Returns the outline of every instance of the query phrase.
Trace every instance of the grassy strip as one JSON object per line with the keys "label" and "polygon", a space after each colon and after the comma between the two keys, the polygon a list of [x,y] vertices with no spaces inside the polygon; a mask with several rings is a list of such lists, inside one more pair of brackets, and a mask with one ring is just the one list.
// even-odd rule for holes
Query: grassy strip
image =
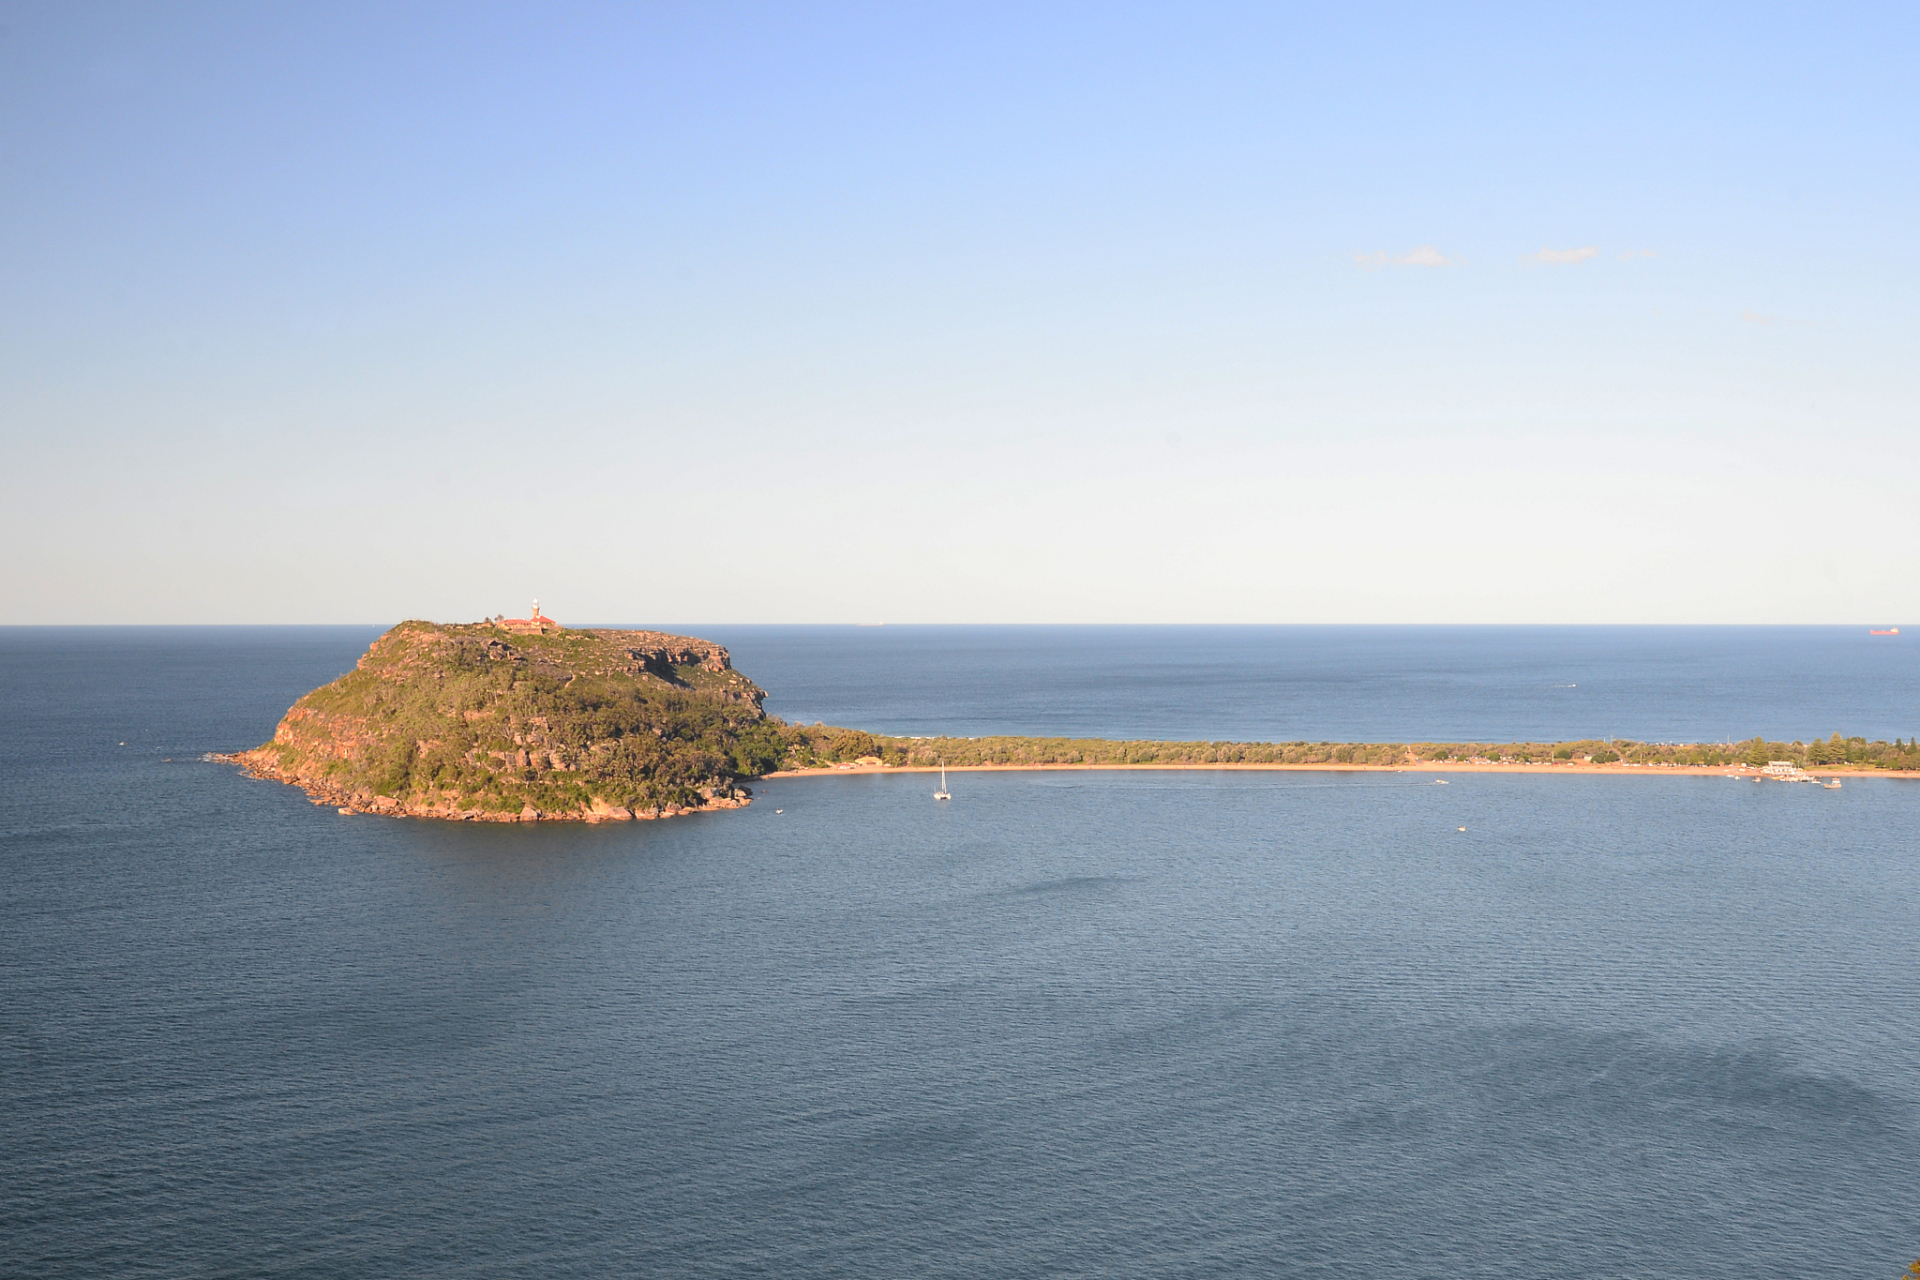
{"label": "grassy strip", "polygon": [[1179,742],[1017,737],[952,738],[899,738],[825,726],[786,726],[781,731],[789,747],[781,767],[808,767],[868,759],[891,765],[1196,764],[1345,764],[1402,765],[1451,760],[1493,763],[1629,763],[1651,765],[1715,766],[1790,761],[1804,768],[1832,767],[1920,770],[1920,741],[1878,741],[1834,735],[1824,740],[1781,742],[1758,738],[1731,744],[1679,744],[1610,740],[1510,743]]}

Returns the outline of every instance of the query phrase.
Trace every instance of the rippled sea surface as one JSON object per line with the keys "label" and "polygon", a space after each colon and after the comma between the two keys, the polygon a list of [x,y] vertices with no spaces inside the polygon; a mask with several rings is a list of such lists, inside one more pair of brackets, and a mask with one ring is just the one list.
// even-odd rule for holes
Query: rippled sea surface
{"label": "rippled sea surface", "polygon": [[697,631],[732,648],[737,664],[770,691],[769,709],[791,720],[840,724],[905,735],[1025,735],[1241,741],[1550,741],[1598,738],[1699,742],[1764,736],[1781,742],[1839,733],[1886,739],[1920,735],[1920,628],[1876,638],[1864,627],[1417,627],[1350,626],[932,627],[724,627]]}
{"label": "rippled sea surface", "polygon": [[28,1276],[944,1276],[1889,1277],[1920,1253],[1920,783],[1851,779],[1842,791],[1708,778],[1209,773],[955,775],[948,805],[917,775],[766,781],[748,810],[626,827],[489,827],[349,817],[197,757],[259,741],[292,697],[349,666],[371,631],[0,632],[0,1274]]}

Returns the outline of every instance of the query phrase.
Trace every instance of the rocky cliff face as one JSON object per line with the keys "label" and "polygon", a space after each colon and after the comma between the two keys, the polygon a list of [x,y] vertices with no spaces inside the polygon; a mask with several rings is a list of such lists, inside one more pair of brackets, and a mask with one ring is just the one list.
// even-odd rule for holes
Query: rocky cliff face
{"label": "rocky cliff face", "polygon": [[507,634],[490,624],[459,626],[407,621],[375,640],[354,671],[300,699],[283,718],[270,742],[234,757],[249,773],[302,786],[314,800],[349,811],[484,821],[578,820],[591,822],[657,817],[746,804],[750,794],[740,781],[775,767],[785,749],[778,726],[760,710],[764,693],[732,667],[725,648],[696,639],[642,631],[560,630],[550,634]]}

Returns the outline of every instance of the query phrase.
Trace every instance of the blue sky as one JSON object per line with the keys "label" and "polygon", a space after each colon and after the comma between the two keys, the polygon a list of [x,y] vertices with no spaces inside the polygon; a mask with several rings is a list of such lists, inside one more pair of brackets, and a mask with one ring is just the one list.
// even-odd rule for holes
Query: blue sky
{"label": "blue sky", "polygon": [[1920,615],[1917,117],[1913,6],[812,6],[0,6],[0,535],[0,622],[374,622],[515,612],[535,593],[563,621],[1870,622]]}

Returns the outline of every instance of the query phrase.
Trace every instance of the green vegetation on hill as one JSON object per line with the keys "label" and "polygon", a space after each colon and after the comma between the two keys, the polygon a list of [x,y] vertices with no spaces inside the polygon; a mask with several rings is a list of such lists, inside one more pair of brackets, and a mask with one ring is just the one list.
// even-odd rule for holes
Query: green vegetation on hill
{"label": "green vegetation on hill", "polygon": [[485,623],[450,626],[407,621],[377,639],[354,671],[302,698],[289,711],[270,742],[239,758],[252,771],[305,786],[318,799],[372,810],[467,818],[647,816],[743,802],[739,780],[769,771],[787,752],[779,727],[761,712],[762,691],[730,667],[725,649],[697,640],[648,632],[562,630],[551,634],[513,634]]}
{"label": "green vegetation on hill", "polygon": [[783,767],[809,767],[873,757],[891,765],[1187,764],[1320,764],[1401,765],[1448,760],[1523,763],[1581,762],[1695,766],[1758,765],[1785,759],[1807,768],[1835,767],[1920,771],[1920,741],[1872,741],[1835,735],[1825,740],[1785,743],[1757,738],[1734,744],[1668,744],[1592,740],[1540,743],[1260,743],[1132,741],[1012,737],[958,738],[896,738],[819,725],[782,727],[788,748]]}

